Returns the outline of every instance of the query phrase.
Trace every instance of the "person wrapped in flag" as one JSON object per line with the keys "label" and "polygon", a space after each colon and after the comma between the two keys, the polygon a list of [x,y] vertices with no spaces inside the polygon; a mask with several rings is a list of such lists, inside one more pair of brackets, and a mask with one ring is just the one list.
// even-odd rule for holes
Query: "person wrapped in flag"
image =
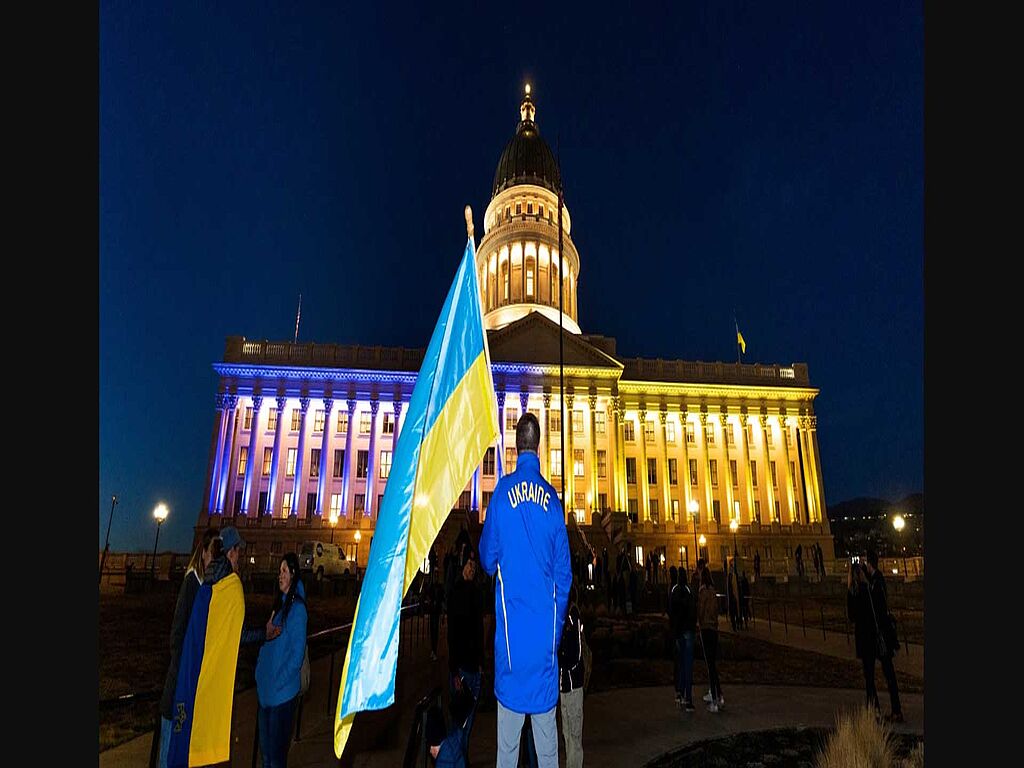
{"label": "person wrapped in flag", "polygon": [[209,765],[230,760],[230,737],[235,675],[245,609],[242,585],[237,573],[240,550],[244,543],[236,528],[229,526],[221,530],[214,556],[206,570],[203,583],[196,594],[182,647],[173,703],[173,717],[166,764],[172,768]]}
{"label": "person wrapped in flag", "polygon": [[516,428],[517,470],[499,479],[490,503],[479,545],[481,565],[488,574],[498,576],[495,590],[494,689],[498,704],[497,727],[497,767],[513,768],[518,764],[520,737],[525,717],[528,713],[540,768],[558,768],[557,732],[555,710],[559,695],[559,668],[557,652],[565,620],[572,574],[565,517],[557,492],[541,475],[537,453],[541,430],[536,416],[528,412],[521,417]]}
{"label": "person wrapped in flag", "polygon": [[357,711],[385,708],[394,702],[400,623],[400,604],[452,507],[498,434],[497,407],[484,328],[471,227],[471,213],[467,207],[468,242],[429,343],[411,398],[407,415],[394,452],[391,471],[380,508],[368,562],[356,609],[342,673],[334,726],[335,755],[341,758]]}

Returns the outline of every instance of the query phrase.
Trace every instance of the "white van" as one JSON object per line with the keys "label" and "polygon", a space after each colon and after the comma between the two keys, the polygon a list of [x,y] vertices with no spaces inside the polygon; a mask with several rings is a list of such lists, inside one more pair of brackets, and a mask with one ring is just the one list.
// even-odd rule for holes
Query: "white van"
{"label": "white van", "polygon": [[299,556],[300,570],[310,572],[318,582],[325,576],[332,576],[356,573],[356,563],[353,552],[351,557],[346,555],[344,544],[334,544],[318,541],[308,541],[303,543]]}

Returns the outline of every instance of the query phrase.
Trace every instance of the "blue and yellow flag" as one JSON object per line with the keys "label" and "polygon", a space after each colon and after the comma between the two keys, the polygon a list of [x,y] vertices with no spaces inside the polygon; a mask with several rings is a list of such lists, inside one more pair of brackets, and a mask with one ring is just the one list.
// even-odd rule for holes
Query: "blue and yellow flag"
{"label": "blue and yellow flag", "polygon": [[239,645],[245,609],[242,585],[237,574],[231,573],[213,584],[203,584],[196,595],[183,644],[174,699],[174,709],[168,755],[168,766],[175,768],[189,766],[204,766],[230,760],[232,706]]}
{"label": "blue and yellow flag", "polygon": [[735,329],[736,327],[737,344],[740,348],[741,352],[745,354],[746,349],[746,345],[745,340],[738,328],[738,323],[737,325],[734,320]]}
{"label": "blue and yellow flag", "polygon": [[470,238],[430,340],[394,454],[391,470],[380,509],[343,667],[334,728],[335,754],[341,758],[356,712],[386,708],[393,703],[399,639],[401,601],[443,523],[488,448],[498,435],[497,410],[475,264],[475,248]]}

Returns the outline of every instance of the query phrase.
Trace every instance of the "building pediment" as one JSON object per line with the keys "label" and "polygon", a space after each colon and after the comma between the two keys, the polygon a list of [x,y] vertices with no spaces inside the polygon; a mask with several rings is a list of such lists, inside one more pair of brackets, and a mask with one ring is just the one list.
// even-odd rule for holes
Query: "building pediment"
{"label": "building pediment", "polygon": [[[532,313],[498,330],[487,331],[491,363],[516,363],[542,366],[559,365],[559,326],[539,312]],[[606,368],[612,371],[621,371],[623,366],[615,359],[577,335],[566,331],[563,335],[563,354],[565,367],[592,368]]]}

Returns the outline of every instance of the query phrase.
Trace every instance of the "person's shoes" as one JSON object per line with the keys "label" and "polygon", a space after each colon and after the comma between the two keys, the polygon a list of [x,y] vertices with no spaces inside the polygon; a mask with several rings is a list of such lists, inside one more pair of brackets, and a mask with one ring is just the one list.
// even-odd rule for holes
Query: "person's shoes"
{"label": "person's shoes", "polygon": [[692,701],[686,701],[684,708],[686,712],[691,712],[695,711],[695,707]]}
{"label": "person's shoes", "polygon": [[703,701],[707,703],[712,703],[713,699],[712,695],[710,691],[709,691],[703,696]]}
{"label": "person's shoes", "polygon": [[709,704],[708,708],[709,712],[714,713],[718,713],[719,711],[719,706],[715,703],[713,702]]}
{"label": "person's shoes", "polygon": [[724,696],[720,696],[717,702],[718,708],[720,709],[724,709],[725,703],[725,701]]}
{"label": "person's shoes", "polygon": [[676,705],[681,706],[683,702],[682,696],[681,694],[677,692],[675,696],[675,701]]}

